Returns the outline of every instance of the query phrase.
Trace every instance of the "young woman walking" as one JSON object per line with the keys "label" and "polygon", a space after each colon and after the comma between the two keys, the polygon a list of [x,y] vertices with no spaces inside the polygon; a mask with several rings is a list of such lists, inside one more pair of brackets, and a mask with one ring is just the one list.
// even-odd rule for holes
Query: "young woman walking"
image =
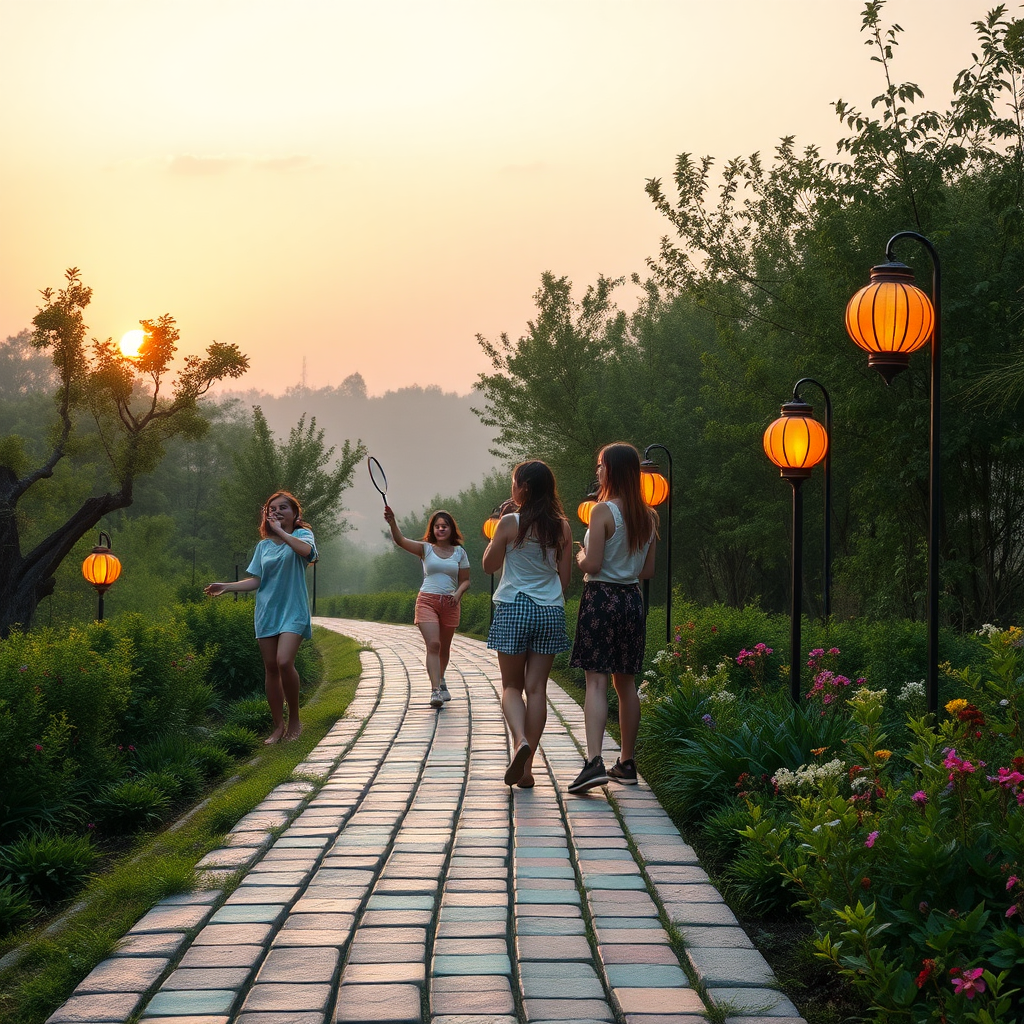
{"label": "young woman walking", "polygon": [[[640,722],[640,705],[634,678],[642,667],[646,638],[646,618],[639,580],[650,578],[654,574],[657,515],[643,500],[640,482],[640,456],[631,444],[617,443],[602,447],[597,460],[599,502],[593,507],[589,527],[576,560],[585,578],[570,666],[586,670],[585,716],[587,760],[568,792],[579,793],[614,780],[624,784],[636,784],[635,747]],[[607,689],[610,676],[618,697],[621,753],[615,765],[606,771],[601,753],[608,712]]]}
{"label": "young woman walking", "polygon": [[505,785],[527,788],[534,786],[533,761],[546,721],[546,684],[555,654],[570,648],[565,626],[564,596],[571,574],[571,533],[550,468],[538,459],[518,464],[512,472],[512,497],[506,505],[511,510],[502,516],[483,556],[482,567],[489,575],[501,570],[501,577],[493,597],[495,608],[487,643],[488,648],[496,650],[502,682],[502,710],[512,738],[514,754],[504,776]]}
{"label": "young woman walking", "polygon": [[[255,613],[255,631],[265,668],[265,689],[275,725],[265,744],[297,738],[301,731],[299,716],[299,678],[294,660],[301,640],[311,638],[311,620],[305,580],[305,568],[317,559],[314,535],[303,520],[299,501],[290,492],[278,491],[269,497],[262,511],[259,533],[261,537],[247,570],[250,576],[241,581],[209,584],[203,590],[208,596],[256,590]],[[288,706],[287,723],[284,718],[284,704]]]}
{"label": "young woman walking", "polygon": [[438,709],[451,699],[444,676],[450,657],[451,643],[460,621],[461,599],[470,586],[470,565],[468,556],[462,545],[463,539],[454,519],[447,511],[439,510],[432,514],[422,541],[415,541],[403,536],[390,506],[385,506],[384,515],[396,545],[421,559],[424,577],[415,605],[414,622],[420,629],[426,648],[426,667],[431,687],[430,705]]}

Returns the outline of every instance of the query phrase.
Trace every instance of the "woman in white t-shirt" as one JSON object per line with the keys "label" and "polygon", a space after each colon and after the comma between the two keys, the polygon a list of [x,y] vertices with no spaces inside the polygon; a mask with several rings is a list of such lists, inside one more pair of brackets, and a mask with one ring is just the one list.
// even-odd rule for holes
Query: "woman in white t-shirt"
{"label": "woman in white t-shirt", "polygon": [[460,621],[461,598],[470,586],[470,565],[467,553],[462,546],[463,539],[454,519],[448,511],[438,510],[432,514],[422,541],[405,538],[399,529],[393,510],[385,505],[384,515],[396,545],[420,558],[423,564],[424,578],[416,601],[414,621],[423,636],[426,648],[426,666],[431,686],[430,705],[438,709],[451,699],[444,676],[449,660],[452,640]]}

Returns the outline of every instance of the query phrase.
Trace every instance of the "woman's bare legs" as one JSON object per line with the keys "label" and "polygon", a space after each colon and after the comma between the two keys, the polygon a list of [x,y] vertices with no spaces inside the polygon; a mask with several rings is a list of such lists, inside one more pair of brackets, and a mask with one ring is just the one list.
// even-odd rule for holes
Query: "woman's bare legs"
{"label": "woman's bare legs", "polygon": [[283,739],[288,740],[296,739],[302,732],[299,714],[299,701],[300,679],[295,666],[295,658],[302,639],[301,635],[289,632],[279,634],[277,652],[280,677],[285,700],[288,707],[288,724]]}
{"label": "woman's bare legs", "polygon": [[437,622],[420,622],[418,627],[423,637],[426,649],[426,667],[430,682],[431,691],[439,690],[442,671],[440,662],[441,642],[441,628]]}
{"label": "woman's bare legs", "polygon": [[618,714],[620,733],[620,761],[625,761],[634,759],[641,714],[639,697],[635,683],[635,675],[614,673],[612,679],[618,698],[619,709]]}
{"label": "woman's bare legs", "polygon": [[450,659],[451,646],[457,627],[453,627],[441,626],[439,630],[439,661],[440,677],[443,678]]}
{"label": "woman's bare legs", "polygon": [[608,714],[608,701],[607,690],[609,678],[607,673],[586,671],[586,687],[584,711],[585,715],[585,730],[587,745],[587,762],[591,761],[602,753],[604,735],[606,730]]}
{"label": "woman's bare legs", "polygon": [[546,693],[546,684],[555,655],[543,655],[531,651],[521,655],[497,654],[502,680],[502,711],[512,736],[514,751],[524,740],[530,745],[531,753],[526,762],[524,777],[532,775],[533,758],[539,745],[547,718]]}
{"label": "woman's bare legs", "polygon": [[264,742],[269,745],[277,742],[283,737],[285,730],[283,715],[284,695],[277,658],[278,636],[258,638],[258,643],[265,669],[265,691],[272,716],[274,727],[270,735]]}

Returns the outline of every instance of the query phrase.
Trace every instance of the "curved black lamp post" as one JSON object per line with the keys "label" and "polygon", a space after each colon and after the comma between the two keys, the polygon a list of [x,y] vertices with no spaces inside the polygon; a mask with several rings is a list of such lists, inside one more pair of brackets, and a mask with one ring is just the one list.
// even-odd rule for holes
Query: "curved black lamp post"
{"label": "curved black lamp post", "polygon": [[96,589],[98,596],[98,608],[97,621],[104,622],[104,594],[121,575],[121,564],[118,558],[112,553],[110,537],[104,532],[100,532],[97,544],[83,562],[82,568],[83,576]]}
{"label": "curved black lamp post", "polygon": [[812,417],[813,407],[796,398],[791,402],[785,403],[781,409],[781,416],[769,425],[764,434],[763,441],[765,451],[770,460],[779,467],[781,476],[792,485],[790,685],[792,701],[798,705],[801,695],[801,667],[802,655],[801,632],[802,600],[802,531],[803,522],[802,483],[809,478],[813,467],[825,457],[829,439],[825,429]]}
{"label": "curved black lamp post", "polygon": [[[885,252],[887,262],[871,268],[871,282],[850,300],[846,313],[846,328],[852,340],[869,353],[868,365],[878,370],[889,385],[894,376],[909,366],[910,354],[931,341],[928,549],[927,610],[928,657],[926,687],[928,711],[935,713],[938,709],[939,535],[941,515],[941,473],[940,450],[941,268],[937,251],[926,237],[914,231],[900,231],[889,239]],[[932,263],[932,291],[931,300],[915,285],[912,269],[894,259],[894,244],[904,238],[914,239],[926,249]]]}
{"label": "curved black lamp post", "polygon": [[670,646],[672,641],[671,607],[672,603],[672,505],[673,499],[672,492],[673,462],[671,453],[667,447],[659,443],[655,443],[646,447],[644,451],[644,464],[650,467],[650,454],[652,450],[659,449],[664,452],[668,462],[668,484],[667,507],[666,548],[666,646]]}
{"label": "curved black lamp post", "polygon": [[827,624],[831,617],[832,560],[831,553],[831,517],[832,513],[831,490],[831,468],[833,435],[832,426],[832,406],[829,393],[823,385],[813,378],[805,377],[797,382],[793,390],[793,402],[800,402],[799,389],[803,384],[812,384],[821,391],[825,402],[825,427],[828,438],[828,446],[824,460],[824,516],[823,539],[823,575],[822,579],[823,599],[823,618]]}
{"label": "curved black lamp post", "polygon": [[[239,563],[246,558],[247,552],[245,551],[236,551],[234,555],[235,560],[234,571],[234,580],[237,584],[239,580]],[[236,603],[238,599],[238,595],[237,591],[233,593],[233,599]]]}

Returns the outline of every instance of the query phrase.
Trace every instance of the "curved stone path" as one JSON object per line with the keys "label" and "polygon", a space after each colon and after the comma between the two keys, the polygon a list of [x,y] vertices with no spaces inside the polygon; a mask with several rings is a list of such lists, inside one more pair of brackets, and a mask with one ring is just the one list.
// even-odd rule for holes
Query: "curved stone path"
{"label": "curved stone path", "polygon": [[[582,709],[553,682],[549,687],[549,714],[532,790],[509,789],[501,782],[510,752],[498,701],[500,689],[496,660],[481,642],[456,636],[447,680],[454,699],[439,712],[431,709],[419,633],[412,627],[323,618],[319,624],[365,642],[362,678],[350,709],[296,771],[293,780],[278,787],[201,862],[208,888],[164,900],[134,925],[114,956],[96,968],[49,1019],[51,1024],[145,1021],[166,1024],[454,1024],[538,1022],[617,1022],[621,1024],[697,1024],[711,1005],[736,1024],[803,1024],[793,1004],[775,988],[770,971],[645,783],[570,796],[565,789],[582,765]],[[663,925],[670,921],[687,943],[682,964]],[[225,897],[224,884],[238,872],[241,882]],[[615,758],[614,742],[608,737],[604,756]]]}

